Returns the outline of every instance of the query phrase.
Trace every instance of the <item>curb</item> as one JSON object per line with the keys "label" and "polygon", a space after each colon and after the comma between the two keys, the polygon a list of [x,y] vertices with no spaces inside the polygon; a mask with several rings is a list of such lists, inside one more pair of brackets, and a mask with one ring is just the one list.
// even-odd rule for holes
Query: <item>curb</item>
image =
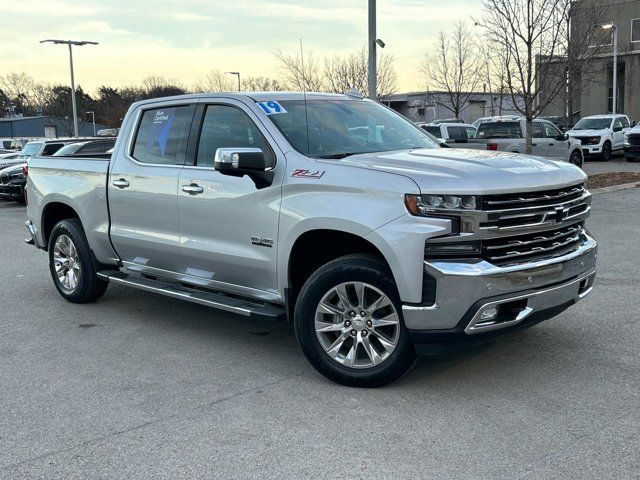
{"label": "curb", "polygon": [[636,188],[640,188],[640,182],[634,182],[630,183],[609,186],[590,190],[591,194],[596,194],[607,193],[627,189]]}

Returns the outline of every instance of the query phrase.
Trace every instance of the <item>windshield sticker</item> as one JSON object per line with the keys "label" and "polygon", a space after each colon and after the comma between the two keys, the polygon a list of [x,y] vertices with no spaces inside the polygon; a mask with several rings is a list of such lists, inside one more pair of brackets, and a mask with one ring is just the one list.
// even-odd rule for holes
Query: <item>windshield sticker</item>
{"label": "windshield sticker", "polygon": [[271,115],[276,114],[287,113],[286,109],[280,105],[277,101],[268,101],[266,102],[257,102],[257,105],[263,110],[266,115]]}
{"label": "windshield sticker", "polygon": [[312,172],[307,169],[296,169],[292,172],[291,177],[303,178],[318,179],[319,179],[324,175],[325,171],[320,171]]}

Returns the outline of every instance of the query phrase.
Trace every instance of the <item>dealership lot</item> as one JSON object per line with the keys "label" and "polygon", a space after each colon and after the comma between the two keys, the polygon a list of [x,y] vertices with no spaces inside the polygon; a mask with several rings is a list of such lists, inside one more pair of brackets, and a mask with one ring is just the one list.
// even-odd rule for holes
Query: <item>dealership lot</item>
{"label": "dealership lot", "polygon": [[45,253],[24,245],[24,206],[0,201],[0,242],[2,246],[0,347],[0,478],[553,478],[634,478],[640,470],[640,345],[639,299],[640,261],[636,253],[639,189],[596,195],[588,228],[600,242],[598,281],[592,295],[557,318],[478,348],[436,359],[423,358],[405,379],[376,391],[341,387],[319,376],[304,359],[288,325],[259,323],[166,298],[115,286],[95,305],[72,305],[64,302],[52,286]]}

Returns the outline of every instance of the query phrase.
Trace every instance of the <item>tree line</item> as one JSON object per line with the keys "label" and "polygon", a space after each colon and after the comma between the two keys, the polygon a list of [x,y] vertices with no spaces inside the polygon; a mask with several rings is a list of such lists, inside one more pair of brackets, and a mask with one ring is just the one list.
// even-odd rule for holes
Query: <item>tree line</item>
{"label": "tree line", "polygon": [[[242,77],[242,91],[273,91],[300,90],[340,93],[355,89],[365,94],[368,90],[367,69],[367,56],[364,48],[355,53],[318,58],[311,53],[299,54],[290,54],[280,51],[275,54],[278,64],[277,77],[255,76]],[[176,80],[159,76],[148,76],[137,85],[118,87],[100,85],[92,95],[79,86],[75,87],[79,119],[88,121],[87,112],[94,112],[96,123],[118,128],[131,103],[141,100],[197,92],[229,92],[237,90],[237,80],[215,68],[193,85],[189,86]],[[67,85],[54,84],[38,81],[25,73],[10,73],[0,77],[0,105],[3,112],[11,111],[25,116],[40,115],[49,115],[67,119],[70,130],[72,125],[71,100],[71,88]],[[377,89],[380,97],[394,93],[397,87],[393,55],[382,55],[379,60]]]}

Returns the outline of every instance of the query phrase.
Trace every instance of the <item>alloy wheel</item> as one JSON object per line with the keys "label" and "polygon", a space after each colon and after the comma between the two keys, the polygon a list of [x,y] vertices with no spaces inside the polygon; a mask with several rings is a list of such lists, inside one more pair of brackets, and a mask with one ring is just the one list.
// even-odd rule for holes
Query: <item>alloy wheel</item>
{"label": "alloy wheel", "polygon": [[364,282],[347,282],[333,287],[323,296],[316,309],[315,320],[315,331],[321,346],[328,355],[339,364],[356,369],[365,369],[379,365],[388,359],[397,346],[400,333],[400,318],[392,301],[387,295],[377,288]]}
{"label": "alloy wheel", "polygon": [[55,242],[54,247],[53,259],[56,276],[63,290],[68,293],[74,292],[78,286],[80,274],[80,264],[77,250],[73,242],[69,236],[63,234],[58,237]]}

